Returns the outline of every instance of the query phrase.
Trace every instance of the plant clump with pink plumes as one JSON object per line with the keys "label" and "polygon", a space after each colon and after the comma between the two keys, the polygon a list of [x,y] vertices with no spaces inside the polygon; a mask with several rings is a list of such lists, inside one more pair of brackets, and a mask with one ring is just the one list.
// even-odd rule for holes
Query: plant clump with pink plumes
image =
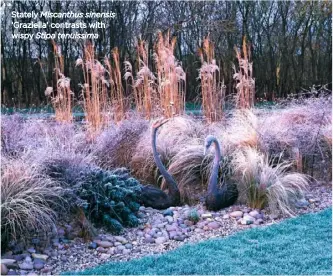
{"label": "plant clump with pink plumes", "polygon": [[202,102],[203,114],[208,122],[213,122],[221,120],[224,111],[225,99],[225,87],[219,76],[220,69],[216,62],[214,51],[214,46],[212,42],[207,36],[203,42],[203,46],[199,50],[199,54],[202,65],[199,70],[199,74],[198,78],[201,82],[201,88]]}

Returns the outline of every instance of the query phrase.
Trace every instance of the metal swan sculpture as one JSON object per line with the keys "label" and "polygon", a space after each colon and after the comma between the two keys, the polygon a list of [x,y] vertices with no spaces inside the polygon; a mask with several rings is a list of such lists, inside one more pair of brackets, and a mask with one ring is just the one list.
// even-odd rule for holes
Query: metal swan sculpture
{"label": "metal swan sculpture", "polygon": [[209,181],[207,194],[205,199],[206,209],[216,211],[234,204],[238,197],[238,191],[236,185],[232,183],[226,183],[226,182],[221,185],[220,186],[218,182],[219,178],[219,171],[221,158],[221,152],[218,140],[212,135],[208,135],[205,140],[205,154],[212,144],[215,146],[215,154],[212,172]]}
{"label": "metal swan sculpture", "polygon": [[165,209],[171,206],[176,206],[180,204],[180,193],[176,182],[173,177],[169,174],[163,164],[157,151],[156,142],[156,136],[158,128],[160,127],[168,121],[168,118],[163,120],[159,120],[153,124],[152,129],[152,142],[153,156],[156,164],[161,174],[164,178],[168,189],[168,194],[163,191],[162,190],[151,185],[143,186],[141,193],[141,197],[143,205],[151,207],[157,209]]}

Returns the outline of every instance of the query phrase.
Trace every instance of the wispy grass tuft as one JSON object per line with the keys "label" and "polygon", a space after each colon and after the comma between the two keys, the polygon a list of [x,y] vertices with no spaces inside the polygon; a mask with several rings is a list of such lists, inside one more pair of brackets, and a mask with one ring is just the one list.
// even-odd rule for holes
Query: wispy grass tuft
{"label": "wispy grass tuft", "polygon": [[31,233],[38,233],[43,234],[52,232],[57,216],[56,210],[59,209],[63,190],[59,185],[43,174],[39,167],[22,157],[17,159],[7,158],[2,157],[1,174],[1,223],[2,241],[4,244],[10,240],[23,239],[31,235]]}
{"label": "wispy grass tuft", "polygon": [[[239,198],[247,203],[251,208],[263,208],[268,204],[272,212],[280,211],[289,215],[293,215],[293,205],[297,199],[302,198],[308,186],[308,178],[303,174],[289,172],[290,168],[293,165],[289,162],[280,162],[282,161],[273,162],[266,156],[250,146],[236,152],[233,157],[233,164],[235,173],[238,177],[238,182]],[[271,163],[276,163],[276,165],[272,167]]]}

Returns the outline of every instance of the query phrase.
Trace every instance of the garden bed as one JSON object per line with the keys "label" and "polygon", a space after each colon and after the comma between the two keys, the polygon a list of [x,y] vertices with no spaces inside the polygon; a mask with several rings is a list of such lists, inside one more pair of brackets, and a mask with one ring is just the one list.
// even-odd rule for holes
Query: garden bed
{"label": "garden bed", "polygon": [[[149,208],[141,207],[139,213],[141,222],[139,227],[126,229],[124,235],[113,235],[102,229],[98,229],[98,233],[93,242],[86,242],[81,238],[75,237],[77,233],[74,225],[70,223],[60,224],[57,230],[57,234],[43,251],[38,250],[38,246],[31,244],[24,249],[18,245],[14,246],[12,251],[7,252],[1,256],[8,265],[9,274],[24,274],[28,273],[45,274],[57,274],[67,271],[76,271],[96,266],[109,261],[125,261],[149,255],[160,254],[174,249],[186,244],[191,244],[212,238],[228,236],[240,231],[252,228],[273,225],[287,218],[287,216],[269,214],[267,210],[255,210],[243,205],[236,204],[230,207],[217,212],[208,212],[202,204],[194,206],[172,207],[167,210],[160,211]],[[306,201],[300,201],[295,215],[318,212],[331,206],[332,190],[329,184],[318,183],[312,185],[310,190],[306,195]],[[199,216],[199,221],[195,223],[189,220],[190,212],[196,209]],[[37,251],[40,256],[33,254]]]}

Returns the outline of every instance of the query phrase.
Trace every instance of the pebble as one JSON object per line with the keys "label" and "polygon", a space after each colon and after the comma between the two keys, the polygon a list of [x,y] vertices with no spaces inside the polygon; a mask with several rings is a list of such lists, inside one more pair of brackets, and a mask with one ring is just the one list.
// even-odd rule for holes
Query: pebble
{"label": "pebble", "polygon": [[206,218],[212,218],[212,214],[210,213],[205,213],[200,216],[205,219]]}
{"label": "pebble", "polygon": [[307,201],[309,201],[309,203],[315,203],[320,202],[320,199],[316,198],[311,198]]}
{"label": "pebble", "polygon": [[103,247],[99,247],[95,250],[98,252],[102,253],[106,253],[108,250],[108,249]]}
{"label": "pebble", "polygon": [[234,218],[242,217],[243,213],[242,211],[234,211],[230,213],[230,216]]}
{"label": "pebble", "polygon": [[307,200],[303,199],[300,200],[295,203],[296,208],[305,208],[310,204]]}
{"label": "pebble", "polygon": [[218,222],[213,221],[213,222],[208,223],[208,225],[207,225],[209,229],[218,229],[220,226]]}
{"label": "pebble", "polygon": [[48,255],[40,254],[33,253],[32,256],[34,259],[40,259],[45,261],[50,257]]}
{"label": "pebble", "polygon": [[110,247],[107,251],[107,253],[111,255],[115,254],[115,250],[116,250],[113,246],[111,249]]}
{"label": "pebble", "polygon": [[51,272],[52,270],[52,268],[48,267],[44,267],[41,271],[41,273],[46,274]]}
{"label": "pebble", "polygon": [[113,245],[114,244],[108,241],[96,241],[97,245],[104,248],[112,247]]}
{"label": "pebble", "polygon": [[89,249],[96,249],[97,247],[98,246],[96,242],[91,242],[88,246]]}
{"label": "pebble", "polygon": [[155,243],[158,244],[162,244],[166,242],[166,238],[164,237],[159,237],[155,239]]}
{"label": "pebble", "polygon": [[173,217],[169,216],[166,216],[165,218],[168,222],[170,225],[173,221]]}
{"label": "pebble", "polygon": [[116,236],[114,237],[116,241],[121,242],[123,244],[124,244],[128,243],[127,239],[121,236]]}
{"label": "pebble", "polygon": [[102,253],[100,256],[100,257],[102,260],[106,260],[110,258],[112,256],[109,254]]}
{"label": "pebble", "polygon": [[173,225],[167,225],[166,228],[167,231],[169,232],[173,231],[177,231],[177,227]]}
{"label": "pebble", "polygon": [[126,247],[122,245],[118,245],[120,246],[117,246],[117,248],[120,252],[121,251],[125,249],[126,249]]}
{"label": "pebble", "polygon": [[32,253],[36,253],[36,252],[35,248],[31,247],[32,248],[28,248],[27,251],[32,254]]}
{"label": "pebble", "polygon": [[33,267],[33,263],[32,262],[28,262],[24,261],[23,263],[19,264],[19,268],[23,270],[31,270],[35,267]]}
{"label": "pebble", "polygon": [[42,270],[40,269],[44,268],[45,264],[46,263],[40,260],[35,260],[33,264],[34,265],[34,269],[38,270]]}
{"label": "pebble", "polygon": [[256,210],[251,211],[249,214],[251,217],[257,218],[258,215],[260,215],[258,211]]}
{"label": "pebble", "polygon": [[173,216],[174,214],[174,212],[170,209],[166,209],[168,210],[163,211],[163,215],[166,216]]}
{"label": "pebble", "polygon": [[1,264],[7,265],[11,265],[17,262],[16,261],[15,259],[1,259]]}
{"label": "pebble", "polygon": [[132,244],[131,244],[127,243],[129,244],[125,244],[125,248],[128,249],[132,249],[133,248]]}
{"label": "pebble", "polygon": [[1,264],[1,275],[7,275],[8,273],[8,269],[6,265],[2,263]]}
{"label": "pebble", "polygon": [[172,239],[179,234],[175,231],[171,231],[170,233],[169,231],[169,238]]}
{"label": "pebble", "polygon": [[258,219],[253,223],[257,225],[258,225],[263,223],[263,219]]}
{"label": "pebble", "polygon": [[126,255],[131,253],[131,250],[129,249],[124,249],[122,253]]}
{"label": "pebble", "polygon": [[156,241],[151,237],[147,237],[149,238],[145,238],[145,242],[148,243],[153,243]]}
{"label": "pebble", "polygon": [[253,223],[254,221],[255,220],[251,220],[244,218],[243,217],[240,221],[240,224],[245,225],[249,225]]}
{"label": "pebble", "polygon": [[160,223],[156,225],[158,228],[162,228],[168,224],[168,222],[163,222],[165,223]]}
{"label": "pebble", "polygon": [[189,220],[184,220],[184,224],[187,226],[191,226],[194,225],[194,222]]}
{"label": "pebble", "polygon": [[22,254],[18,254],[20,255],[14,255],[13,258],[17,261],[21,261],[26,257]]}
{"label": "pebble", "polygon": [[223,219],[229,219],[230,218],[229,214],[225,214],[224,216],[223,214]]}
{"label": "pebble", "polygon": [[114,240],[115,240],[113,236],[107,235],[105,236],[105,240],[112,242],[114,242]]}
{"label": "pebble", "polygon": [[183,236],[178,235],[174,237],[174,240],[179,241],[184,241],[185,237]]}

